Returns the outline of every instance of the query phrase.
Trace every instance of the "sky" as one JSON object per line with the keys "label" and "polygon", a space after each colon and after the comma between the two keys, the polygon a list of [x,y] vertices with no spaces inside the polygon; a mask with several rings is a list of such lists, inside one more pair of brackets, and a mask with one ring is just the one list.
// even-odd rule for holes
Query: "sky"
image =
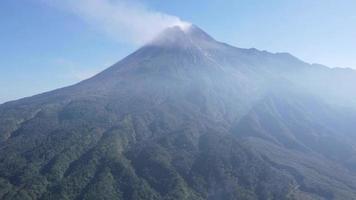
{"label": "sky", "polygon": [[307,62],[323,64],[332,67],[343,67],[356,68],[356,0],[237,0],[134,0],[0,0],[0,103],[29,96],[73,84],[92,76],[108,67],[134,51],[167,26],[189,22],[197,25],[218,40],[243,48],[255,48],[272,52],[288,52]]}

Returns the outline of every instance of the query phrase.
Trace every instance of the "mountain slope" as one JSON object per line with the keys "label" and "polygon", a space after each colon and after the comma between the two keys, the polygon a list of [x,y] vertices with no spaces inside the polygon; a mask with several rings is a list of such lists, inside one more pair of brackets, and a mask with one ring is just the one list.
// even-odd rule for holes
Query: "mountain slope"
{"label": "mountain slope", "polygon": [[[353,199],[356,195],[356,165],[355,150],[356,140],[355,129],[356,114],[354,100],[356,96],[352,86],[356,79],[354,70],[347,73],[305,63],[286,53],[273,54],[252,49],[239,49],[217,41],[194,25],[187,29],[176,27],[169,28],[151,42],[103,72],[76,85],[28,98],[0,105],[0,199],[217,199]],[[346,83],[339,87],[333,85],[344,76]],[[328,93],[319,89],[329,87]]]}

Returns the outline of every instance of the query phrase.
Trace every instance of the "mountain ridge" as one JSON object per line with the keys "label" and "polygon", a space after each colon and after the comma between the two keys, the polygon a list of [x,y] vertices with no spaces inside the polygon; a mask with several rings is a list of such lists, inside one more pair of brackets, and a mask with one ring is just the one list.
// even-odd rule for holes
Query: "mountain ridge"
{"label": "mountain ridge", "polygon": [[[220,42],[216,40],[210,36],[205,32],[197,26],[193,24],[189,25],[186,25],[185,29],[189,30],[190,29],[195,30],[195,31],[204,35],[204,38],[208,38],[208,40],[212,41],[217,44],[220,45],[224,46],[229,47],[236,50],[243,51],[245,55],[246,54],[258,54],[262,55],[264,54],[270,56],[277,56],[282,55],[286,57],[286,59],[290,58],[296,62],[304,63],[306,65],[317,68],[321,70],[343,70],[341,71],[347,70],[352,72],[355,73],[355,70],[351,68],[332,68],[325,65],[320,64],[316,63],[310,64],[303,61],[289,53],[285,52],[278,52],[274,53],[264,50],[259,50],[255,48],[248,48],[250,49],[240,48],[236,47],[223,42]],[[141,47],[136,51],[133,53],[136,53],[142,49],[152,46],[161,46],[157,44],[155,45],[155,41],[160,40],[160,37],[169,38],[171,38],[171,40],[175,41],[174,36],[172,40],[172,37],[166,32],[172,32],[172,30],[175,30],[179,32],[184,33],[184,36],[188,34],[183,32],[185,31],[179,26],[172,26],[174,27],[170,27],[163,31],[154,39]],[[1,103],[4,104],[11,102],[16,101],[23,99],[27,99],[28,97],[18,99],[5,102]],[[54,91],[60,90],[64,88],[68,88],[74,85],[69,85],[71,86],[66,86],[62,88],[54,89]],[[131,54],[121,60],[125,60],[131,56],[133,55]],[[114,66],[118,64],[123,61],[118,62],[113,65]],[[79,83],[88,80],[86,79],[87,80],[80,81]],[[45,92],[41,94],[45,94],[49,92]],[[108,69],[104,70],[105,71],[111,68],[110,66]],[[94,78],[92,77],[91,77],[87,79]],[[36,96],[38,95],[33,95]]]}

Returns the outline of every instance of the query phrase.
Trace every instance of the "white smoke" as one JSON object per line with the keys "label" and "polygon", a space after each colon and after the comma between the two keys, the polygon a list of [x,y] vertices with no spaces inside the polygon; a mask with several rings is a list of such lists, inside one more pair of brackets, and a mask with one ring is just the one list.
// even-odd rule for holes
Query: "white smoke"
{"label": "white smoke", "polygon": [[49,2],[53,5],[58,6],[72,12],[90,24],[103,31],[104,31],[112,37],[121,42],[128,42],[138,44],[142,44],[147,42],[164,29],[171,26],[180,26],[185,27],[189,23],[181,21],[178,17],[159,12],[152,10],[140,3],[126,0],[48,0],[45,2]]}

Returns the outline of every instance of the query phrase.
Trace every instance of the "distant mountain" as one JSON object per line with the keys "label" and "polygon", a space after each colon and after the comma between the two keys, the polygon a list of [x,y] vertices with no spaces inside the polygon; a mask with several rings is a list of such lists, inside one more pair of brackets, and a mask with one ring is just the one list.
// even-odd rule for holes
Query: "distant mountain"
{"label": "distant mountain", "polygon": [[349,69],[334,69],[319,65],[310,65],[286,53],[271,53],[254,49],[240,49],[217,41],[193,24],[190,28],[173,27],[166,30],[155,39],[124,59],[96,76],[72,86],[0,105],[0,198],[5,200],[48,199],[69,199],[179,200],[294,199],[356,199],[356,72]]}

